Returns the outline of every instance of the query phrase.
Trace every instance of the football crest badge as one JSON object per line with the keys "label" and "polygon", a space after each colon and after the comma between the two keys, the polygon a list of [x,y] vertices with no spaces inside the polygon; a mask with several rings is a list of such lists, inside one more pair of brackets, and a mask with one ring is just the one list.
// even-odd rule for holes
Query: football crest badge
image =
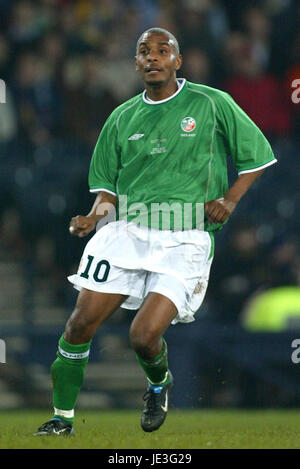
{"label": "football crest badge", "polygon": [[181,129],[185,132],[189,132],[187,133],[194,131],[196,127],[196,122],[194,118],[192,117],[185,117],[181,122]]}

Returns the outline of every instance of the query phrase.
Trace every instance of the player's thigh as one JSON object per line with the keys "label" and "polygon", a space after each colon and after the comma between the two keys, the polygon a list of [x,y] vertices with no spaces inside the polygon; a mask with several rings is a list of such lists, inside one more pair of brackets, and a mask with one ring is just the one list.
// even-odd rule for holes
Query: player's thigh
{"label": "player's thigh", "polygon": [[72,344],[78,338],[80,344],[84,336],[86,338],[93,335],[101,324],[126,300],[127,296],[120,294],[106,293],[94,291],[82,288],[78,296],[75,308],[67,323],[64,336],[66,340],[70,339]]}
{"label": "player's thigh", "polygon": [[133,343],[143,343],[151,346],[160,339],[178,313],[176,306],[170,299],[163,295],[155,292],[149,292],[141,307],[133,319],[130,329],[130,338]]}

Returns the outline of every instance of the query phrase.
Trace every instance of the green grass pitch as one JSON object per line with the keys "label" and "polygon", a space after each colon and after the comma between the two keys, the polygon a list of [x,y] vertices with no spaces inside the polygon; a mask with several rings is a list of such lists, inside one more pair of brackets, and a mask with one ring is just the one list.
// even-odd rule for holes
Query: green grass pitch
{"label": "green grass pitch", "polygon": [[0,412],[0,448],[5,449],[137,449],[300,449],[300,409],[287,410],[259,410],[255,411],[239,410],[198,410],[170,410],[164,425],[158,431],[151,433],[144,433],[140,427],[140,412],[123,410],[85,411],[76,411],[75,435],[70,437],[33,437],[32,435],[40,424],[49,419],[51,415],[44,411],[6,411]]}

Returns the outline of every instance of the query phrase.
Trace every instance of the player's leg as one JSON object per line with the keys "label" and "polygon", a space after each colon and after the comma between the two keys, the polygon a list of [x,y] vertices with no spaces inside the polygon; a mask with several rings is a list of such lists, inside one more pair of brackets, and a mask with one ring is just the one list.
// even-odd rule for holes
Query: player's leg
{"label": "player's leg", "polygon": [[[165,347],[165,342],[163,338],[163,334],[169,326],[171,322],[177,315],[177,308],[171,300],[165,296],[151,291],[147,296],[141,307],[132,322],[130,329],[130,337],[131,345],[140,359],[146,362],[155,360]],[[165,368],[154,368],[145,370],[149,381],[153,383],[160,383],[164,377],[166,372]]]}
{"label": "player's leg", "polygon": [[96,292],[83,288],[79,294],[75,308],[66,325],[65,331],[59,341],[57,356],[51,367],[51,374],[53,385],[54,418],[39,428],[36,435],[51,434],[70,434],[73,430],[72,426],[74,418],[74,409],[81,386],[83,382],[85,370],[88,360],[90,345],[93,337],[98,328],[122,303],[126,299],[125,295]]}
{"label": "player's leg", "polygon": [[148,381],[148,388],[144,396],[145,404],[142,416],[141,424],[144,431],[150,432],[159,428],[165,420],[168,408],[168,392],[173,383],[173,378],[171,373],[168,368],[167,345],[163,337],[164,333],[178,313],[176,306],[170,299],[163,295],[155,292],[150,292],[147,296],[143,304],[132,322],[130,330],[130,338],[131,344],[136,353],[138,361],[144,370]]}
{"label": "player's leg", "polygon": [[64,335],[64,339],[71,344],[81,344],[90,341],[101,324],[124,302],[127,296],[119,294],[106,293],[94,291],[82,288],[78,296],[74,310],[66,324]]}

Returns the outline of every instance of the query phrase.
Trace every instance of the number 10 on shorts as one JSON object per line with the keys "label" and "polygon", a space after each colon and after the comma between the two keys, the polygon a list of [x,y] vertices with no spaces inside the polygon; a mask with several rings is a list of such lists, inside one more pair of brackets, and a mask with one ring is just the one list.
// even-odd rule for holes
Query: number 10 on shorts
{"label": "number 10 on shorts", "polygon": [[[100,261],[94,267],[94,256],[88,255],[87,258],[88,259],[87,264],[84,271],[80,273],[80,277],[82,277],[88,280],[91,274],[96,282],[104,282],[107,280],[109,273],[110,269],[110,265],[108,261],[104,259]],[[93,268],[92,266],[93,263]]]}

